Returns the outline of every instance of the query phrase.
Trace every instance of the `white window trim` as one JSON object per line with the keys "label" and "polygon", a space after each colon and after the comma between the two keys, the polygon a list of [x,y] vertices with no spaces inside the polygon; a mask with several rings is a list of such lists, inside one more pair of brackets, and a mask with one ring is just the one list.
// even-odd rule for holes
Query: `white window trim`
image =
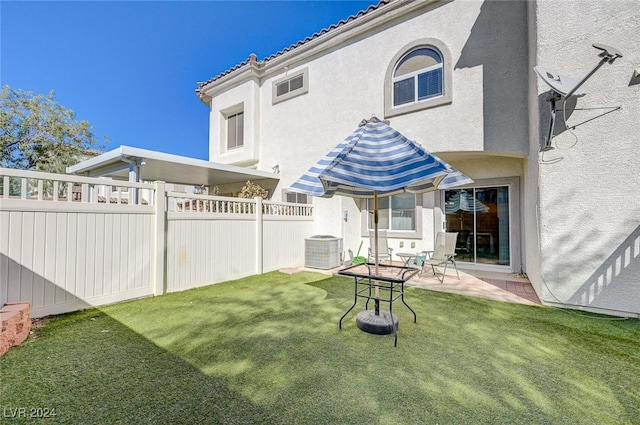
{"label": "white window trim", "polygon": [[[526,266],[525,259],[522,254],[521,228],[523,224],[521,221],[521,204],[520,194],[522,190],[519,176],[511,176],[509,177],[504,177],[481,179],[475,179],[473,184],[457,187],[454,189],[467,189],[488,187],[509,186],[509,207],[510,211],[509,224],[510,252],[511,266],[495,265],[488,265],[480,263],[473,264],[458,262],[468,269],[506,271],[517,272],[520,270],[526,270]],[[434,234],[445,229],[445,224],[444,191],[438,191],[440,192],[436,199],[434,207],[440,209],[440,214],[436,215]]]}
{"label": "white window trim", "polygon": [[[227,136],[226,145],[227,151],[238,149],[244,147],[244,111],[239,111],[234,113],[226,115],[227,127]],[[238,144],[237,136],[238,132],[236,127],[236,140],[234,146],[230,146],[229,133],[229,118],[236,117],[242,113],[242,139],[241,144]]]}
{"label": "white window trim", "polygon": [[[437,95],[432,96],[428,98],[420,100],[418,92],[419,94],[418,76],[435,70],[444,68],[442,63],[440,63],[435,65],[415,71],[411,73],[404,74],[401,76],[393,78],[391,85],[393,91],[393,87],[396,82],[404,81],[410,79],[414,79],[414,100],[410,102],[403,103],[399,105],[392,105],[393,108],[400,108],[417,103],[421,102],[425,102],[437,98],[444,96],[442,93]],[[392,93],[392,98],[393,98],[395,93]]]}
{"label": "white window trim", "polygon": [[[297,195],[303,195],[305,194],[300,194],[297,192],[292,191],[287,189],[282,189],[282,201],[284,202],[288,202],[287,199],[287,195],[293,193],[294,193]],[[304,204],[311,204],[313,203],[312,196],[310,195],[305,195],[307,200],[308,201]]]}
{"label": "white window trim", "polygon": [[[244,103],[238,104],[220,111],[220,135],[221,135],[219,144],[221,153],[236,151],[243,149],[246,144],[246,112],[244,109]],[[243,119],[244,126],[243,129],[243,145],[229,148],[228,137],[229,137],[228,130],[228,118],[241,112],[244,114]]]}
{"label": "white window trim", "polygon": [[[273,105],[307,93],[308,93],[309,89],[309,72],[308,68],[303,68],[303,69],[293,72],[273,81],[272,86],[272,103]],[[302,87],[286,93],[279,96],[277,96],[277,86],[282,83],[286,81],[294,79],[302,75],[303,77],[303,82]]]}
{"label": "white window trim", "polygon": [[[434,38],[426,38],[417,40],[404,46],[392,59],[387,69],[385,78],[384,89],[385,97],[384,101],[385,105],[385,118],[410,113],[451,103],[453,99],[452,90],[453,85],[452,82],[453,65],[450,51],[442,41]],[[420,48],[430,48],[439,52],[442,58],[443,88],[443,92],[441,96],[437,96],[422,100],[395,106],[393,104],[393,82],[398,81],[393,75],[398,64],[406,55]],[[403,79],[410,74],[405,74],[399,79]]]}
{"label": "white window trim", "polygon": [[[422,216],[423,194],[416,194],[415,219],[415,230],[400,230],[382,229],[387,231],[387,238],[422,239]],[[369,233],[368,224],[368,216],[367,201],[366,199],[362,199],[360,207],[361,213],[361,237],[368,237]]]}

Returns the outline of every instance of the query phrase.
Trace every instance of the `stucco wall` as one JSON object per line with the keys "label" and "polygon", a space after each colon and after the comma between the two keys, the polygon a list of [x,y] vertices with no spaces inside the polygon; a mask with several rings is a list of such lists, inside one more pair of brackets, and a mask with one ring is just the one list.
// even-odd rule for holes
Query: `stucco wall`
{"label": "stucco wall", "polygon": [[[451,104],[390,118],[392,126],[434,152],[489,152],[524,157],[528,151],[526,89],[527,49],[522,47],[526,42],[526,6],[520,2],[485,3],[478,1],[441,3],[424,13],[425,9],[420,9],[389,23],[379,32],[373,31],[355,41],[341,44],[308,60],[273,73],[261,84],[260,109],[260,169],[267,169],[279,163],[281,171],[281,188],[287,187],[321,157],[352,132],[363,118],[384,114],[384,78],[394,56],[415,39],[435,38],[445,43],[451,54],[450,70],[453,74],[453,100]],[[353,200],[338,200],[339,206],[329,206],[332,201],[319,202],[318,217],[324,217],[323,210],[337,216],[319,219],[318,231],[325,234],[328,229],[342,229],[346,238],[346,245],[355,251],[362,235],[340,220],[342,210],[349,210],[350,225],[359,209]],[[275,105],[271,104],[272,81],[304,67],[309,68],[309,93]],[[423,240],[417,242],[416,248],[431,250],[435,228],[434,210],[423,212]],[[464,172],[484,177],[482,167],[454,163]],[[492,173],[514,175],[511,171],[492,168]],[[390,244],[409,243],[411,241],[395,240]],[[522,167],[518,167],[517,176],[521,176]],[[478,164],[487,162],[479,158]]]}
{"label": "stucco wall", "polygon": [[[244,139],[248,149],[258,155],[257,169],[268,171],[278,163],[282,180],[274,193],[275,199],[314,163],[357,128],[359,121],[374,115],[384,119],[385,103],[385,77],[396,56],[412,43],[421,39],[436,39],[445,45],[451,60],[445,65],[452,74],[452,101],[448,104],[390,118],[392,127],[436,153],[473,153],[479,156],[465,161],[453,155],[451,163],[473,178],[522,176],[522,159],[529,153],[527,88],[528,90],[527,2],[488,2],[476,1],[412,2],[401,0],[383,7],[374,21],[361,18],[353,33],[340,28],[339,35],[325,42],[320,38],[288,54],[266,62],[260,70],[259,93],[252,97],[260,103],[249,126],[257,126],[253,140]],[[358,203],[350,199],[317,200],[317,232],[345,237],[345,247],[356,251],[362,236]],[[230,163],[240,156],[220,153],[219,110],[251,99],[254,82],[249,80],[234,87],[226,76],[218,85],[231,88],[214,94],[212,105],[211,160]],[[272,82],[303,69],[308,68],[309,93],[272,105]],[[440,221],[438,209],[422,208],[422,239],[416,241],[416,248],[410,248],[411,240],[398,239],[391,242],[397,252],[401,241],[412,250],[431,249]],[[437,205],[434,193],[425,196],[425,205]],[[348,222],[343,222],[342,213],[349,210]],[[500,155],[511,160],[496,160]]]}
{"label": "stucco wall", "polygon": [[[561,101],[556,128],[555,149],[532,157],[530,167],[539,170],[539,196],[537,200],[539,215],[538,219],[540,267],[539,275],[530,275],[540,289],[539,294],[545,302],[582,306],[594,310],[640,314],[640,136],[640,81],[632,79],[634,69],[640,65],[640,48],[638,44],[638,29],[640,25],[640,11],[637,1],[570,2],[545,0],[537,2],[535,9],[537,29],[537,64],[569,76],[582,78],[599,62],[598,51],[591,46],[595,42],[613,46],[623,53],[624,57],[602,67],[588,81],[588,95],[567,103],[567,123],[569,127],[585,122],[571,131],[564,127]],[[540,141],[548,129],[549,117],[549,103],[544,101],[548,87],[538,79],[540,118]],[[623,108],[587,122],[610,109],[577,110],[585,108],[618,107]]]}
{"label": "stucco wall", "polygon": [[[209,156],[211,161],[242,166],[250,166],[255,167],[259,160],[260,136],[260,91],[259,82],[255,79],[251,79],[243,84],[234,87],[214,97],[211,102],[209,134]],[[241,148],[227,149],[226,143],[227,139],[226,116],[231,113],[235,113],[244,111],[244,144]]]}
{"label": "stucco wall", "polygon": [[[384,112],[384,77],[393,57],[406,45],[417,39],[429,37],[441,40],[450,50],[453,63],[449,64],[453,73],[453,100],[451,104],[391,118],[391,125],[407,136],[421,143],[429,150],[435,152],[451,151],[500,152],[524,156],[528,151],[526,88],[526,49],[521,48],[526,41],[526,29],[522,24],[526,18],[526,9],[520,2],[504,2],[499,5],[465,1],[442,4],[426,13],[414,13],[390,24],[382,32],[374,32],[356,42],[336,46],[330,51],[288,70],[292,74],[298,67],[309,66],[309,93],[272,106],[271,101],[272,81],[283,76],[286,71],[276,72],[262,83],[260,101],[260,168],[267,169],[277,162],[281,166],[283,187],[287,186],[319,158],[353,131],[362,119],[375,115],[381,117]],[[509,37],[498,37],[507,33]]]}

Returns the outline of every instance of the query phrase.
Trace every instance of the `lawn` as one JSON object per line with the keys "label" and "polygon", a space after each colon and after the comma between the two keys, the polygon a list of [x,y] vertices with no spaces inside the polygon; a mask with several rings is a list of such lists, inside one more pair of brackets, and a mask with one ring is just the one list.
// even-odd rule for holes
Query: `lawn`
{"label": "lawn", "polygon": [[24,422],[41,422],[30,415],[56,414],[49,423],[90,424],[576,424],[640,424],[640,320],[626,320],[536,306],[523,306],[408,287],[406,298],[419,317],[415,325],[410,312],[400,303],[394,310],[400,319],[398,345],[393,347],[393,336],[377,336],[361,332],[355,325],[355,315],[364,309],[364,302],[351,312],[338,330],[338,319],[352,303],[352,284],[349,279],[305,272],[289,275],[275,272],[240,280],[56,317],[35,331],[29,341],[8,351],[1,359],[0,404],[4,420],[11,419],[24,407]]}

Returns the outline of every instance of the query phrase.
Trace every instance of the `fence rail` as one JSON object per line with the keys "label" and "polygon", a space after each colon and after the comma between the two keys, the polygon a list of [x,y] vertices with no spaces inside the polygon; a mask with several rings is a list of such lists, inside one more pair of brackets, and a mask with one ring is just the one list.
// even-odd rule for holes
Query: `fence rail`
{"label": "fence rail", "polygon": [[33,317],[60,313],[145,296],[187,289],[304,264],[304,239],[314,234],[314,210],[310,205],[192,194],[166,191],[163,181],[151,184],[6,169],[0,168],[0,306],[7,302],[31,301]]}
{"label": "fence rail", "polygon": [[[239,198],[191,194],[176,192],[167,192],[168,212],[216,213],[249,214],[256,214],[256,199],[243,199]],[[313,217],[313,206],[306,204],[287,203],[268,201],[262,201],[262,214],[273,216],[284,216]]]}
{"label": "fence rail", "polygon": [[46,200],[68,202],[129,204],[146,205],[154,200],[154,184],[130,182],[85,177],[0,168],[0,174],[2,178],[0,185],[0,195],[1,199]]}

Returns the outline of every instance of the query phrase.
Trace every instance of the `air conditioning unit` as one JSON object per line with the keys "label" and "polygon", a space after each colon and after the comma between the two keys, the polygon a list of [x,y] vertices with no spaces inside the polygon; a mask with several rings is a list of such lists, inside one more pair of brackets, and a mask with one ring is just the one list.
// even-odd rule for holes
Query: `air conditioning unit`
{"label": "air conditioning unit", "polygon": [[305,239],[305,267],[324,269],[329,269],[341,266],[340,258],[343,242],[342,238],[326,235],[316,235]]}

